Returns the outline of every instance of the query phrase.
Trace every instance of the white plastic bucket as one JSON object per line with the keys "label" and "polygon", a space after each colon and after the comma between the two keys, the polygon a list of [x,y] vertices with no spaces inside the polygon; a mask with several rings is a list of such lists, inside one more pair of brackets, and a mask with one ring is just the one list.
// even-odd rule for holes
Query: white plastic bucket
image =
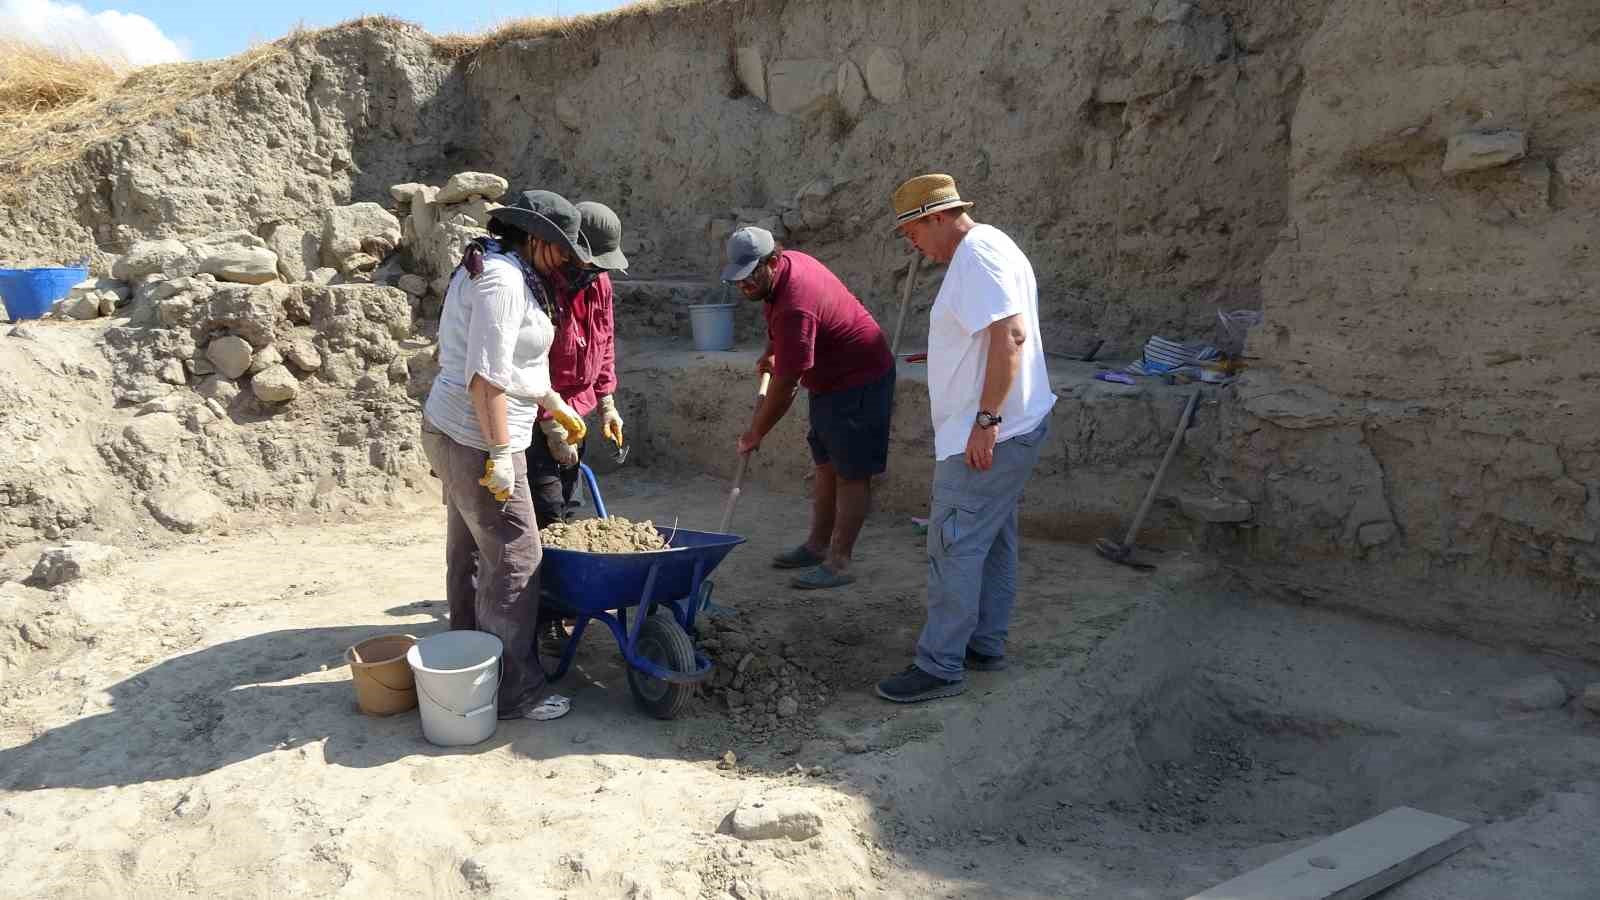
{"label": "white plastic bucket", "polygon": [[694,348],[699,351],[729,351],[734,345],[734,312],[737,304],[729,303],[691,305],[688,307],[691,321]]}
{"label": "white plastic bucket", "polygon": [[424,736],[430,743],[442,746],[460,746],[480,743],[493,735],[497,725],[497,702],[502,642],[490,633],[456,629],[425,638],[407,650],[407,660],[414,674]]}

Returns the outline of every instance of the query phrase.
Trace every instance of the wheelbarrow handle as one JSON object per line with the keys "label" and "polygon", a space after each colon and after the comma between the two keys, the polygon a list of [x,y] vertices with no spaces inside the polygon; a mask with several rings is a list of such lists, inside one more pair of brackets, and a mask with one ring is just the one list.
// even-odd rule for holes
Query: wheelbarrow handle
{"label": "wheelbarrow handle", "polygon": [[587,487],[598,517],[603,519],[608,517],[607,511],[594,474],[588,465],[580,462],[578,467]]}

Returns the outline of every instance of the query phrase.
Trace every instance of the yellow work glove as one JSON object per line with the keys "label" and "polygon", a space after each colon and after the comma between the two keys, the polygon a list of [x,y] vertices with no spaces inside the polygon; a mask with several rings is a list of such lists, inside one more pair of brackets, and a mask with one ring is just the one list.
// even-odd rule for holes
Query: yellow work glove
{"label": "yellow work glove", "polygon": [[503,503],[511,498],[515,483],[515,475],[513,452],[508,445],[498,445],[489,451],[489,457],[485,464],[485,475],[477,482],[489,490],[496,500]]}
{"label": "yellow work glove", "polygon": [[569,467],[577,465],[579,461],[577,448],[568,442],[566,430],[555,419],[542,419],[539,424],[552,457],[561,467]]}
{"label": "yellow work glove", "polygon": [[587,428],[581,417],[565,402],[561,401],[559,407],[549,410],[553,418],[566,432],[566,443],[575,445],[583,440],[587,432]]}
{"label": "yellow work glove", "polygon": [[620,448],[624,442],[623,431],[623,420],[616,408],[615,402],[612,395],[605,395],[600,398],[599,406],[603,414],[602,434]]}

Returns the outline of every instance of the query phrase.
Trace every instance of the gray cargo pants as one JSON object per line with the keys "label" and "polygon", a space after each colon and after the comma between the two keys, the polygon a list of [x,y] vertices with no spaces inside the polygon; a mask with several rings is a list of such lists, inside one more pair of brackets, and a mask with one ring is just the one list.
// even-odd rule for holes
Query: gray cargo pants
{"label": "gray cargo pants", "polygon": [[[534,518],[524,453],[513,454],[517,474],[511,499],[501,504],[478,481],[484,474],[488,453],[456,442],[423,419],[422,444],[433,471],[442,481],[447,513],[446,560],[446,593],[452,630],[481,630],[501,639],[503,647],[498,705],[502,718],[519,713],[540,700],[546,677],[538,657],[536,628],[539,600],[538,568],[543,551]],[[481,575],[474,586],[474,574],[481,565]]]}
{"label": "gray cargo pants", "polygon": [[990,656],[1003,656],[1010,615],[1016,597],[1018,557],[1018,505],[1021,493],[1038,460],[1048,431],[1048,418],[1033,431],[998,443],[991,468],[983,473],[970,468],[961,454],[936,463],[927,540],[929,562],[927,603],[928,617],[917,646],[916,664],[923,672],[947,680],[962,680],[967,649]]}

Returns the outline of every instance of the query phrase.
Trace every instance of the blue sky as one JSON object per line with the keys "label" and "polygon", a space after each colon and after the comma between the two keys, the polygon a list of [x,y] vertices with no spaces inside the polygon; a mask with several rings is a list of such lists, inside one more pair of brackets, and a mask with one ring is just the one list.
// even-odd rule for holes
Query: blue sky
{"label": "blue sky", "polygon": [[440,0],[389,0],[385,2],[341,0],[212,0],[202,3],[167,0],[118,0],[106,3],[85,0],[0,0],[0,32],[55,45],[115,53],[134,63],[162,62],[174,58],[204,59],[226,56],[282,36],[297,26],[321,27],[364,15],[385,14],[413,21],[436,33],[480,31],[503,20],[525,16],[572,15],[623,6],[621,0],[530,0],[521,3],[486,0],[479,2],[444,2]]}

